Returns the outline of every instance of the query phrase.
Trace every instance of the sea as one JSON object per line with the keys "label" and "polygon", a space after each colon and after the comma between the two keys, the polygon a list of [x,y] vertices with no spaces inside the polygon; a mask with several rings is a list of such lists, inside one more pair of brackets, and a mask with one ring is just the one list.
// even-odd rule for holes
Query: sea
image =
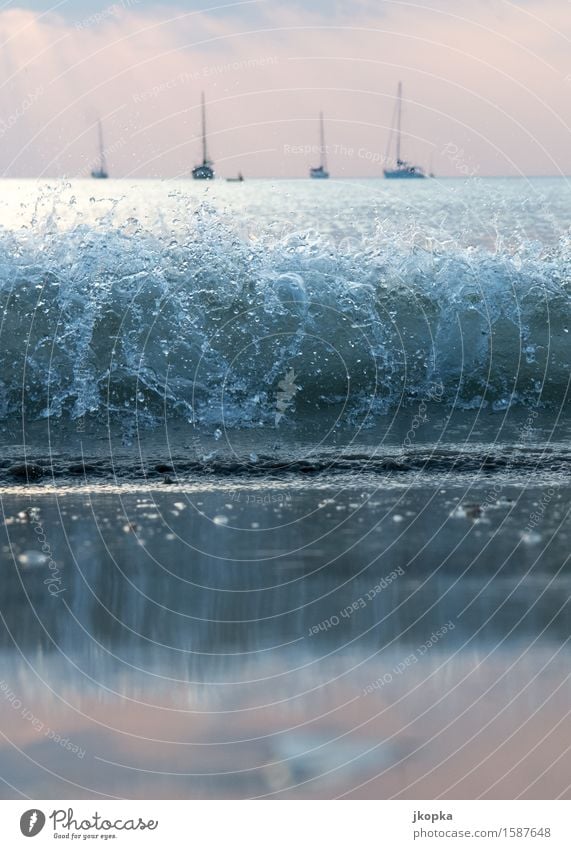
{"label": "sea", "polygon": [[0,502],[2,506],[0,620],[0,797],[8,799],[219,798],[382,799],[571,798],[570,546],[571,192],[566,178],[486,178],[419,180],[214,180],[3,180],[0,195]]}

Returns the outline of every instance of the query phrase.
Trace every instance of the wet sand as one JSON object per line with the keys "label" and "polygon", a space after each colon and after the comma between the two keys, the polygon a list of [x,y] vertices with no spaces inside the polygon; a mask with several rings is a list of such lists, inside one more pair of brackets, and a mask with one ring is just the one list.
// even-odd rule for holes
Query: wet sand
{"label": "wet sand", "polygon": [[[233,478],[223,482],[204,479],[176,487],[63,486],[55,492],[32,486],[4,491],[0,700],[2,798],[141,798],[569,798],[570,683],[569,662],[568,484],[554,473],[535,486],[508,476],[435,475],[431,487],[404,477],[380,483],[372,476],[299,481]],[[41,557],[40,528],[48,546]]]}

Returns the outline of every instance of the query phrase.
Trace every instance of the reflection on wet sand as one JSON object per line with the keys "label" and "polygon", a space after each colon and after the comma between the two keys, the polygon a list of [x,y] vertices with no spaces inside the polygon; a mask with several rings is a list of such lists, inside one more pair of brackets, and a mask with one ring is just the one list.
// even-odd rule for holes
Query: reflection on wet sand
{"label": "reflection on wet sand", "polygon": [[[99,796],[144,798],[271,797],[536,798],[570,795],[567,747],[571,731],[567,603],[570,579],[563,571],[568,543],[566,527],[559,524],[568,491],[559,486],[537,540],[523,539],[521,529],[540,494],[506,488],[494,509],[474,516],[456,510],[461,491],[450,487],[380,492],[365,486],[336,495],[331,489],[296,489],[291,500],[251,502],[231,496],[231,486],[169,494],[167,490],[138,493],[71,491],[64,496],[4,497],[0,698],[3,797],[72,798]],[[49,592],[50,556],[61,570],[61,594]],[[41,520],[51,553],[42,559],[34,523]]]}

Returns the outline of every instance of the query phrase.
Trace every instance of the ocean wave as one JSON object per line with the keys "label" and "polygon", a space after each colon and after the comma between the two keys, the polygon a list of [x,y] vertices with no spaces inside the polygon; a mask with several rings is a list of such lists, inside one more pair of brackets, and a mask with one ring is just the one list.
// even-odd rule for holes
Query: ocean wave
{"label": "ocean wave", "polygon": [[112,223],[0,233],[0,417],[115,420],[154,427],[166,417],[214,427],[295,426],[296,416],[337,408],[340,418],[351,423],[421,400],[435,400],[450,407],[506,409],[515,404],[558,407],[566,400],[570,370],[571,241],[567,236],[554,248],[531,243],[507,254],[414,245],[379,234],[363,243],[333,242],[312,231],[247,239],[211,208],[202,205],[177,232],[153,232],[132,219],[122,228]]}
{"label": "ocean wave", "polygon": [[283,452],[244,456],[213,451],[208,455],[189,456],[189,452],[169,456],[167,461],[155,457],[137,458],[116,454],[110,457],[56,453],[34,455],[28,451],[26,459],[14,457],[0,460],[0,484],[40,483],[45,484],[57,479],[76,481],[112,481],[123,480],[174,485],[211,479],[261,478],[265,482],[315,477],[321,480],[336,476],[358,476],[361,481],[364,472],[372,476],[391,476],[429,474],[509,473],[513,475],[527,475],[541,471],[543,481],[548,473],[567,478],[571,469],[571,453],[561,448],[536,448],[512,449],[475,446],[460,448],[416,449],[405,452],[343,449],[308,451],[305,456],[286,457]]}

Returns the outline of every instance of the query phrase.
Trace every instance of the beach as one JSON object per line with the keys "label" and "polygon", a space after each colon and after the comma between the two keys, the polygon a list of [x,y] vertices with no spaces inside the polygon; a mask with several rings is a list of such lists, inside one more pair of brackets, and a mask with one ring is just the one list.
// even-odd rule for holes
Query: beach
{"label": "beach", "polygon": [[182,181],[28,182],[8,188],[0,205],[0,238],[3,243],[0,497],[3,513],[0,642],[1,796],[6,799],[165,798],[541,799],[570,797],[569,770],[569,416],[569,189],[555,179],[431,180],[415,187],[374,180],[332,180],[319,188],[308,181],[257,181],[196,187]]}

